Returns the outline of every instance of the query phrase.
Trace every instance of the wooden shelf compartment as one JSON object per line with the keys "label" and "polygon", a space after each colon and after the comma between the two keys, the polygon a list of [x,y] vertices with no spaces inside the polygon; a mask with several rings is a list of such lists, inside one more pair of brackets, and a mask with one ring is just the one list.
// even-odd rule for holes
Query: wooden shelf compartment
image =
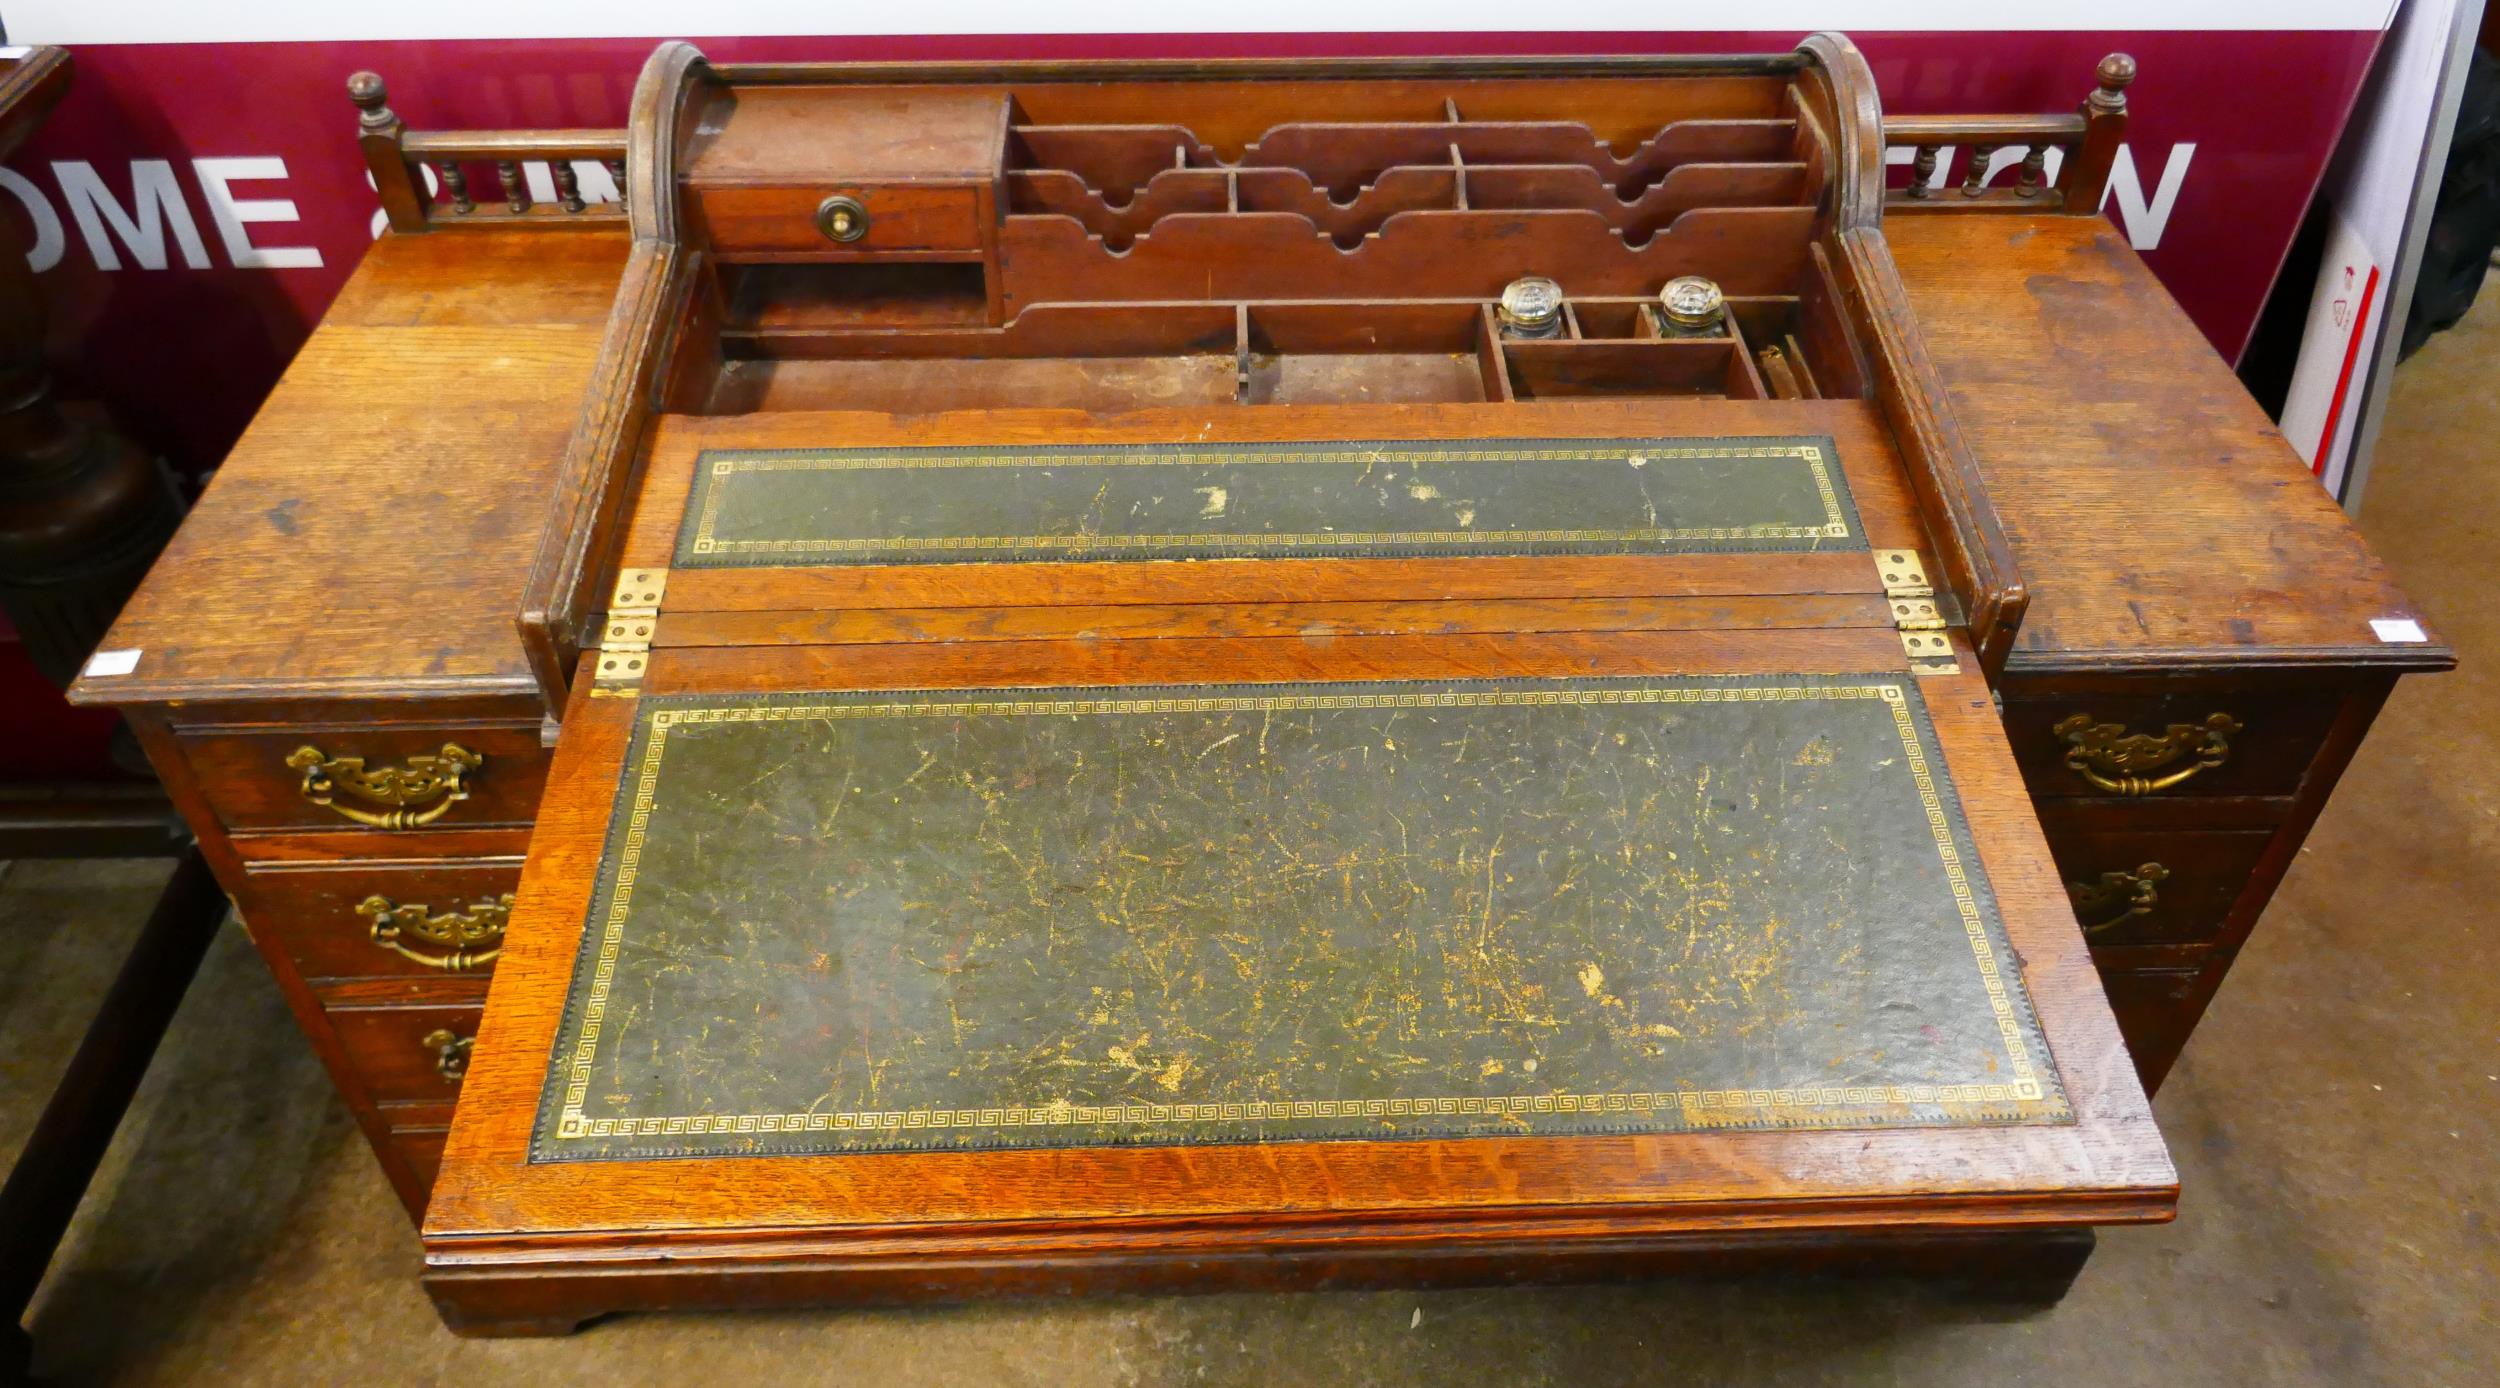
{"label": "wooden shelf compartment", "polygon": [[1578,121],[1292,122],[1275,126],[1229,161],[1184,124],[1014,126],[1009,129],[1006,156],[1009,175],[1052,171],[1070,175],[1114,206],[1124,206],[1159,177],[1176,172],[1292,171],[1336,202],[1347,203],[1393,168],[1462,165],[1553,167],[1589,170],[1625,200],[1636,197],[1685,164],[1790,162],[1799,160],[1806,135],[1793,118],[1673,121],[1621,154]]}
{"label": "wooden shelf compartment", "polygon": [[1694,120],[1792,117],[1795,84],[1788,74],[1727,72],[1585,75],[1564,84],[1534,77],[1443,75],[1391,80],[1318,77],[1237,81],[1170,80],[1144,76],[1127,80],[1019,84],[1013,89],[1012,120],[1018,126],[1038,127],[1173,123],[1191,130],[1221,160],[1236,161],[1280,126],[1297,123],[1430,124],[1459,119],[1479,123],[1568,121],[1587,125],[1597,140],[1616,150],[1632,148],[1669,124]]}
{"label": "wooden shelf compartment", "polygon": [[1733,399],[1761,398],[1762,391],[1739,341],[1730,337],[1639,341],[1552,339],[1501,343],[1513,397],[1520,400],[1606,396],[1720,396]]}

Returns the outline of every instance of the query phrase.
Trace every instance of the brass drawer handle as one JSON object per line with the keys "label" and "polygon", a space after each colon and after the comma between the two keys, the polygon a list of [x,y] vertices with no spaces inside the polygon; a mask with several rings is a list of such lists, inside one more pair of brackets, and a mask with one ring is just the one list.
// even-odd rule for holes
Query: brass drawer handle
{"label": "brass drawer handle", "polygon": [[[2094,787],[2113,794],[2135,796],[2157,792],[2180,784],[2204,770],[2222,765],[2230,753],[2229,737],[2242,731],[2242,724],[2230,714],[2216,712],[2199,724],[2170,724],[2162,734],[2129,734],[2123,724],[2096,722],[2090,713],[2078,713],[2056,724],[2052,731],[2068,745],[2064,764]],[[2192,753],[2193,761],[2160,775],[2149,775]]]}
{"label": "brass drawer handle", "polygon": [[474,1042],[474,1037],[460,1037],[448,1029],[438,1028],[426,1034],[419,1043],[434,1055],[436,1073],[447,1082],[458,1086],[464,1079]]}
{"label": "brass drawer handle", "polygon": [[379,894],[368,897],[355,908],[355,913],[371,920],[370,937],[374,943],[422,965],[457,973],[486,967],[498,957],[514,894],[506,893],[495,899],[475,902],[465,910],[436,914],[424,903],[396,904]]}
{"label": "brass drawer handle", "polygon": [[2102,873],[2096,883],[2068,882],[2067,887],[2080,923],[2086,936],[2101,934],[2125,921],[2149,912],[2158,901],[2157,885],[2170,877],[2170,871],[2157,862],[2146,862],[2133,871],[2111,871]]}
{"label": "brass drawer handle", "polygon": [[[287,756],[286,765],[303,773],[300,792],[310,803],[329,807],[353,822],[384,829],[421,827],[439,820],[453,802],[468,798],[467,776],[482,769],[484,757],[455,743],[446,743],[439,754],[411,756],[404,766],[368,770],[363,757],[333,757],[307,743]],[[340,790],[357,799],[389,808],[377,811],[333,800]]]}
{"label": "brass drawer handle", "polygon": [[820,233],[834,243],[850,243],[861,239],[868,231],[869,219],[867,210],[859,200],[850,196],[836,195],[825,199],[817,209],[815,221]]}

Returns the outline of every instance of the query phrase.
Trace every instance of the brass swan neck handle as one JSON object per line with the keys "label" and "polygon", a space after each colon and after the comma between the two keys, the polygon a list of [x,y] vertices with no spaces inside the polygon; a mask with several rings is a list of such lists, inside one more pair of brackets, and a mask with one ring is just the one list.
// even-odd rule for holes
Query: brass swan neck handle
{"label": "brass swan neck handle", "polygon": [[[2231,750],[2229,738],[2243,730],[2239,719],[2217,711],[2198,724],[2174,723],[2158,734],[2129,733],[2123,724],[2099,722],[2089,713],[2078,713],[2057,723],[2051,731],[2068,745],[2063,762],[2093,787],[2114,795],[2141,796],[2174,787],[2205,771],[2225,764]],[[2183,765],[2161,772],[2184,757],[2193,758]]]}
{"label": "brass swan neck handle", "polygon": [[2172,876],[2169,870],[2158,862],[2146,862],[2132,871],[2116,870],[2101,873],[2095,882],[2069,882],[2066,886],[2085,936],[2100,935],[2135,917],[2147,914],[2158,902],[2158,885]]}
{"label": "brass swan neck handle", "polygon": [[475,902],[464,910],[437,913],[423,903],[397,904],[378,894],[370,896],[354,908],[356,914],[369,919],[372,943],[420,964],[450,972],[464,972],[484,968],[498,957],[514,896],[506,892],[496,899]]}
{"label": "brass swan neck handle", "polygon": [[[300,746],[287,756],[286,765],[303,773],[299,791],[308,802],[329,807],[351,821],[380,829],[418,828],[440,819],[454,802],[468,797],[468,777],[482,770],[484,757],[457,744],[446,742],[438,754],[410,756],[403,765],[368,768],[363,757],[332,756],[309,744]],[[376,810],[338,800],[340,794],[385,808]]]}

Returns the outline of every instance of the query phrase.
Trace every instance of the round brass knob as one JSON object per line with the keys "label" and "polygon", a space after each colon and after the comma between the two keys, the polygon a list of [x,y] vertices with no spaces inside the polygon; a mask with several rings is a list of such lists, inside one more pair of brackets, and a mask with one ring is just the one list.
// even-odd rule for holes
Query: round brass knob
{"label": "round brass knob", "polygon": [[824,236],[837,243],[847,243],[859,240],[867,233],[869,222],[867,210],[857,199],[843,194],[826,198],[816,211],[816,224]]}

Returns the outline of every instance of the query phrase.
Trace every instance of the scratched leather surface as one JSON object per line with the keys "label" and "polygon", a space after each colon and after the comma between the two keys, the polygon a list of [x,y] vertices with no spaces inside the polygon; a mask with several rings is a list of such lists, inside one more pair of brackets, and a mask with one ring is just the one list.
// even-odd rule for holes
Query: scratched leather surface
{"label": "scratched leather surface", "polygon": [[674,562],[682,567],[958,562],[1043,558],[1126,559],[1259,556],[1597,553],[1625,554],[1866,548],[1830,438],[1748,437],[905,448],[706,452],[697,465]]}
{"label": "scratched leather surface", "polygon": [[863,1150],[2065,1120],[2069,1116],[1912,680],[1870,677],[1584,680],[644,698],[536,1133],[535,1159]]}

